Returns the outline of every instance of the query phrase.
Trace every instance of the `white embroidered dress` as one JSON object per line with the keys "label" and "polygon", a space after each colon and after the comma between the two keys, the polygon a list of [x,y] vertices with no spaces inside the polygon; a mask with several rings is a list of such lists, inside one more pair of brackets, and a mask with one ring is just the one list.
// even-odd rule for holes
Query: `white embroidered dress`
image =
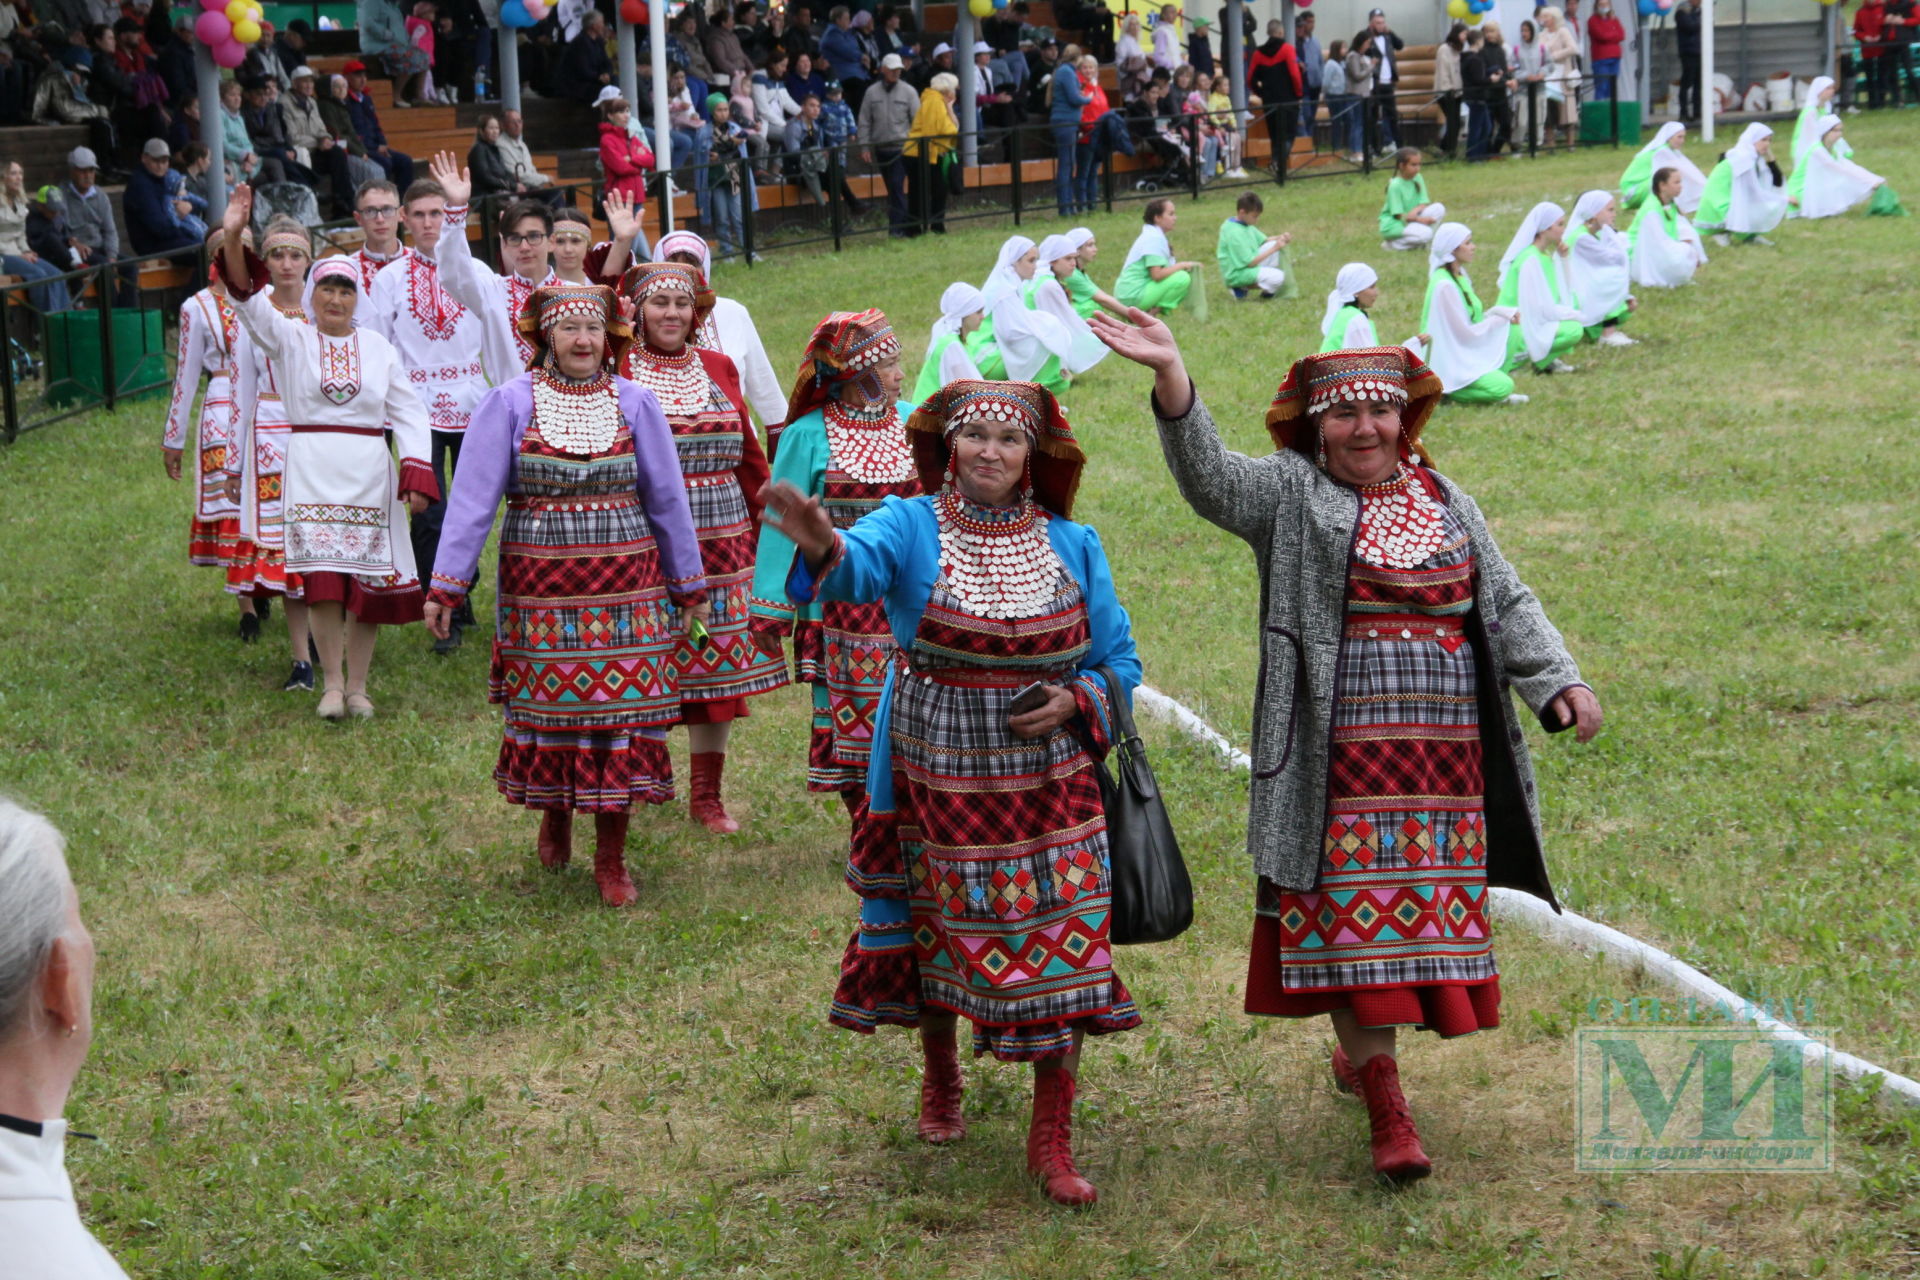
{"label": "white embroidered dress", "polygon": [[195,513],[188,557],[195,564],[212,567],[225,563],[217,548],[217,524],[238,515],[238,505],[226,496],[225,480],[231,446],[233,344],[239,327],[230,305],[208,288],[191,295],[180,308],[180,336],[174,388],[163,432],[163,448],[186,450],[187,422],[192,418],[196,391],[203,375],[208,381],[197,420],[195,457],[184,473],[193,476],[196,487]]}
{"label": "white embroidered dress", "polygon": [[533,353],[532,344],[518,331],[517,322],[527,298],[537,288],[560,282],[550,265],[542,279],[533,282],[515,273],[500,276],[472,256],[465,231],[468,206],[448,206],[445,217],[445,229],[433,252],[441,286],[455,301],[480,317],[484,336],[483,360],[492,385],[500,385],[526,370]]}

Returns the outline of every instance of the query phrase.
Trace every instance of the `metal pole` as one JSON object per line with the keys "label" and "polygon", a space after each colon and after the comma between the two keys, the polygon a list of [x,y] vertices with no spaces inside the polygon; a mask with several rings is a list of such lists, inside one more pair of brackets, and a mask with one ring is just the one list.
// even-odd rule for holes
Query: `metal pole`
{"label": "metal pole", "polygon": [[958,95],[960,138],[960,161],[964,168],[973,168],[978,162],[979,118],[977,96],[978,71],[972,50],[976,41],[974,21],[968,4],[963,0],[959,5],[954,42],[955,61],[958,78]]}
{"label": "metal pole", "polygon": [[[13,360],[10,348],[0,352],[0,400],[4,407],[4,439],[9,446],[16,441],[18,436],[18,413]],[[7,322],[7,305],[10,288],[0,288],[0,345],[4,345],[10,337]]]}
{"label": "metal pole", "polygon": [[[666,58],[667,18],[665,0],[657,0],[649,6],[650,63],[656,171],[672,170],[672,137],[668,107],[668,71]],[[663,184],[660,203],[661,215],[660,232],[664,235],[675,227],[673,201],[667,187]]]}
{"label": "metal pole", "polygon": [[1751,82],[1749,66],[1749,53],[1748,0],[1740,0],[1740,12],[1738,74],[1735,83],[1736,91],[1740,91],[1740,86]]}
{"label": "metal pole", "polygon": [[637,104],[638,83],[637,72],[636,38],[633,26],[624,20],[616,18],[616,36],[619,84],[622,96],[630,104]]}
{"label": "metal pole", "polygon": [[[1823,41],[1824,59],[1823,66],[1826,73],[1836,78],[1837,58],[1837,4],[1827,4],[1822,6]],[[1838,104],[1838,97],[1836,93],[1836,107]]]}
{"label": "metal pole", "polygon": [[517,29],[502,24],[497,34],[496,71],[502,110],[521,111],[521,90]]}
{"label": "metal pole", "polygon": [[1026,126],[1016,124],[1012,129],[1008,144],[1010,160],[1011,198],[1013,220],[1016,227],[1021,225],[1023,209],[1024,185],[1023,181],[1024,155],[1023,137]]}
{"label": "metal pole", "polygon": [[208,222],[215,225],[223,214],[228,198],[228,192],[224,170],[224,141],[220,92],[220,70],[212,59],[210,50],[196,40],[194,51],[197,92],[202,119],[200,140],[209,152],[208,187]]}
{"label": "metal pole", "polygon": [[1715,67],[1715,42],[1714,38],[1715,0],[1703,0],[1701,16],[1701,120],[1700,135],[1703,142],[1713,142],[1715,135],[1715,122],[1718,106],[1714,85]]}
{"label": "metal pole", "polygon": [[115,406],[117,395],[117,371],[115,367],[112,338],[113,296],[117,283],[116,264],[108,263],[99,268],[94,278],[99,308],[100,324],[102,394],[105,408],[111,409]]}
{"label": "metal pole", "polygon": [[1226,0],[1226,29],[1222,34],[1223,41],[1222,52],[1223,61],[1230,80],[1230,95],[1236,117],[1236,126],[1247,107],[1247,89],[1244,64],[1245,58],[1243,35],[1244,0]]}

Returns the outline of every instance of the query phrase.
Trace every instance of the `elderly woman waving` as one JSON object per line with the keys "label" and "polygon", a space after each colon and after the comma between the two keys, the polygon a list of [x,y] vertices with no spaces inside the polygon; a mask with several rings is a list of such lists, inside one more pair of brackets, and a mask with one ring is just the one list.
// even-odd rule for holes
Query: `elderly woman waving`
{"label": "elderly woman waving", "polygon": [[1498,550],[1474,501],[1431,467],[1417,440],[1441,392],[1440,380],[1402,347],[1373,347],[1312,355],[1294,363],[1265,417],[1277,451],[1256,459],[1225,450],[1167,328],[1136,310],[1131,326],[1099,315],[1089,322],[1115,350],[1155,371],[1153,403],[1165,455],[1184,498],[1205,518],[1249,542],[1263,578],[1262,663],[1256,698],[1249,849],[1259,881],[1246,1002],[1248,1013],[1296,1017],[1330,1014],[1339,1042],[1331,1067],[1342,1090],[1363,1094],[1371,1117],[1373,1167],[1392,1180],[1419,1179],[1431,1170],[1401,1092],[1393,1053],[1398,1025],[1424,1026],[1450,1037],[1498,1025],[1499,984],[1484,910],[1489,883],[1519,888],[1555,904],[1543,858],[1532,769],[1509,689],[1517,692],[1550,732],[1575,726],[1582,742],[1598,731],[1602,710],[1539,604]]}
{"label": "elderly woman waving", "polygon": [[857,838],[846,877],[862,898],[859,928],[845,951],[831,1022],[862,1033],[884,1024],[918,1026],[925,1060],[918,1134],[927,1142],[952,1142],[964,1134],[955,1017],[974,1023],[974,1053],[1033,1063],[1035,1086],[1026,1165],[1054,1202],[1089,1205],[1097,1192],[1073,1164],[1070,1124],[1082,1038],[1137,1027],[1141,1016],[1112,965],[1107,830],[1090,751],[1107,751],[1110,699],[1129,698],[1141,675],[1129,624],[1095,531],[1070,519],[1084,457],[1052,395],[1034,382],[960,381],[946,384],[911,415],[906,432],[926,497],[885,497],[879,509],[837,532],[824,503],[785,480],[768,486],[765,517],[798,547],[785,588],[792,600],[882,601],[898,648],[876,716],[866,782],[872,822]]}

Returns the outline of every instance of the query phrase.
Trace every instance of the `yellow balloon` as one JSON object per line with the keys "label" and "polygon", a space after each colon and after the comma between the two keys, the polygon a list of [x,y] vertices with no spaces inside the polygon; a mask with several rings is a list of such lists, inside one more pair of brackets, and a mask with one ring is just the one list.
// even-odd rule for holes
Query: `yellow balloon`
{"label": "yellow balloon", "polygon": [[1467,0],[1449,0],[1446,11],[1450,17],[1459,20],[1465,19],[1470,11]]}
{"label": "yellow balloon", "polygon": [[992,0],[969,0],[969,9],[972,15],[978,18],[984,18],[990,16],[993,12]]}
{"label": "yellow balloon", "polygon": [[250,18],[244,18],[233,25],[233,37],[239,44],[250,45],[255,43],[263,36],[260,26]]}
{"label": "yellow balloon", "polygon": [[224,12],[229,21],[236,24],[241,21],[251,17],[245,0],[230,0]]}

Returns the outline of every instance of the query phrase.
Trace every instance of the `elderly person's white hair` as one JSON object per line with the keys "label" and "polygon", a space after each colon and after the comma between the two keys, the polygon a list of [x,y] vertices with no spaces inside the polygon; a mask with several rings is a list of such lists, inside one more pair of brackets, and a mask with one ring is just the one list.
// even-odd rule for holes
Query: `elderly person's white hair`
{"label": "elderly person's white hair", "polygon": [[68,932],[70,882],[64,858],[64,840],[48,819],[0,796],[0,1042],[16,1035],[27,1021],[32,996],[54,943]]}
{"label": "elderly person's white hair", "polygon": [[938,93],[949,95],[957,92],[959,81],[956,75],[946,72],[942,72],[933,76],[929,82],[929,88]]}

